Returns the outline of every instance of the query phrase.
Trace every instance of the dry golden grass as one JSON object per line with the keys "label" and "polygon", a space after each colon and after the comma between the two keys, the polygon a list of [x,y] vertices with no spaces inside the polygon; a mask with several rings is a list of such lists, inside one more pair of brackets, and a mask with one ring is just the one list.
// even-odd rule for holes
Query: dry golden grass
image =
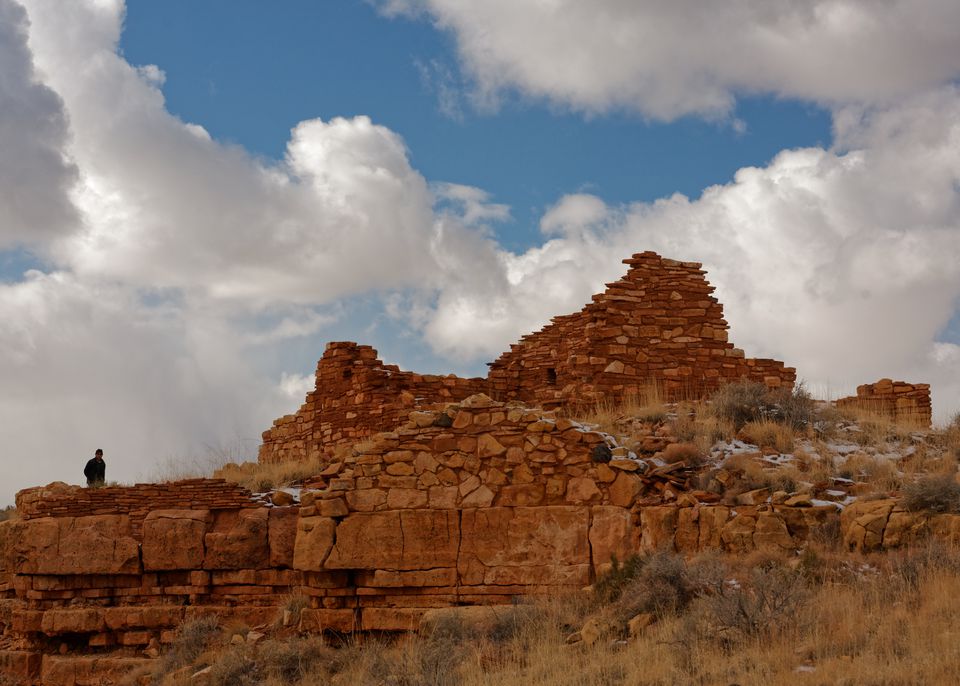
{"label": "dry golden grass", "polygon": [[[663,557],[638,587],[625,584],[621,596],[610,605],[591,604],[581,595],[539,603],[485,634],[452,621],[428,635],[407,635],[394,640],[357,637],[335,648],[318,638],[275,637],[255,646],[227,646],[203,654],[195,666],[212,664],[213,684],[291,684],[299,686],[407,684],[429,686],[528,686],[575,686],[706,684],[779,685],[862,684],[954,684],[960,656],[954,619],[960,610],[960,552],[936,547],[863,558],[831,551],[808,552],[801,558],[783,559],[771,554],[740,561],[716,557],[688,563]],[[629,605],[652,607],[659,619],[638,638],[628,638],[615,626],[594,644],[567,644],[567,638],[588,616],[610,618]],[[659,584],[660,597],[683,588],[701,590],[657,608],[648,589]],[[190,682],[188,673],[184,681],[160,677],[158,686]],[[653,601],[634,601],[631,594],[646,593]],[[738,578],[739,588],[722,580]]]}
{"label": "dry golden grass", "polygon": [[225,465],[213,473],[214,478],[220,478],[236,483],[249,489],[254,492],[264,492],[299,482],[320,472],[328,464],[326,460],[315,459],[302,462],[294,461],[271,464],[262,464],[255,462],[247,462],[239,464],[232,463]]}
{"label": "dry golden grass", "polygon": [[772,449],[784,454],[792,452],[794,448],[795,432],[790,426],[779,422],[764,419],[757,421],[752,421],[745,424],[739,433],[740,438],[749,443],[754,444],[763,449]]}
{"label": "dry golden grass", "polygon": [[668,409],[663,400],[663,396],[658,385],[653,382],[640,388],[637,393],[629,394],[621,402],[609,399],[598,402],[592,407],[587,409],[581,408],[572,414],[571,419],[582,423],[596,426],[599,430],[613,435],[620,434],[624,428],[623,420],[634,420],[654,424],[664,421],[668,415]]}

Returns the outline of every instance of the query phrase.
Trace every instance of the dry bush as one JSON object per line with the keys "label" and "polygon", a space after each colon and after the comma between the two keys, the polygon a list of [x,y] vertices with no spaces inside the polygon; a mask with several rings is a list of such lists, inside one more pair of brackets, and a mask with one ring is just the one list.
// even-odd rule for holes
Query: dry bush
{"label": "dry bush", "polygon": [[902,485],[902,477],[892,461],[885,459],[878,459],[864,453],[857,452],[847,456],[846,460],[837,470],[837,475],[842,477],[856,480],[871,486],[875,493],[884,493],[899,490]]}
{"label": "dry bush", "polygon": [[685,461],[688,465],[696,467],[703,463],[703,453],[696,444],[690,443],[675,443],[667,445],[660,455],[661,460],[669,464],[674,464],[681,461]]}
{"label": "dry bush", "polygon": [[161,684],[164,677],[182,667],[192,664],[207,650],[222,642],[223,637],[218,618],[211,616],[185,622],[178,628],[173,642],[164,654],[160,658],[154,671],[154,680]]}
{"label": "dry bush", "polygon": [[939,513],[954,512],[960,512],[960,486],[953,475],[931,475],[903,486],[903,504],[910,511],[929,511]]}
{"label": "dry bush", "polygon": [[733,422],[715,415],[708,411],[703,403],[682,403],[677,406],[674,419],[670,422],[671,432],[679,441],[695,444],[702,454],[707,454],[712,446],[721,441],[727,441],[733,439],[737,433]]}
{"label": "dry bush", "polygon": [[699,610],[703,613],[704,630],[714,639],[728,645],[740,644],[753,639],[769,639],[781,634],[787,628],[793,626],[801,609],[810,599],[811,595],[803,579],[797,573],[775,565],[754,569],[747,582],[723,584],[719,593],[702,598]]}
{"label": "dry bush", "polygon": [[738,430],[746,423],[763,418],[770,408],[768,402],[768,390],[766,386],[760,383],[747,381],[741,381],[723,385],[710,399],[710,409],[717,416],[733,423]]}
{"label": "dry bush", "polygon": [[773,449],[782,454],[791,453],[794,447],[794,431],[791,426],[767,419],[745,423],[738,435],[746,442],[757,445],[761,448],[768,448]]}

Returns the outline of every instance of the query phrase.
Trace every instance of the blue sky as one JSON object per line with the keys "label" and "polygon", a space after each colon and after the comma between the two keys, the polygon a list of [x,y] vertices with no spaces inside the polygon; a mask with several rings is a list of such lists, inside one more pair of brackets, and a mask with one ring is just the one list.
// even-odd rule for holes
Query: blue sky
{"label": "blue sky", "polygon": [[0,503],[23,486],[74,476],[79,459],[103,446],[116,479],[152,478],[168,461],[191,462],[242,443],[247,458],[272,419],[299,407],[327,340],[355,340],[375,346],[386,361],[420,371],[477,374],[514,340],[558,314],[573,312],[624,270],[620,260],[644,249],[703,263],[731,326],[730,339],[752,356],[784,359],[813,388],[835,396],[885,376],[932,383],[935,416],[942,421],[960,409],[960,6],[955,0],[819,0],[810,3],[485,0],[358,0],[290,1],[0,0],[0,348],[0,442],[23,459],[0,490]]}
{"label": "blue sky", "polygon": [[537,224],[544,210],[564,194],[584,189],[612,203],[652,200],[678,192],[695,197],[709,185],[728,182],[741,166],[764,165],[783,148],[831,144],[830,112],[814,104],[768,96],[741,98],[733,116],[747,125],[740,133],[727,118],[714,122],[691,116],[669,123],[651,122],[638,113],[621,111],[586,117],[567,108],[512,95],[496,113],[473,108],[461,93],[459,120],[442,111],[436,93],[434,63],[454,75],[458,66],[454,40],[425,19],[385,18],[369,3],[353,0],[265,3],[248,0],[195,3],[182,0],[158,3],[135,0],[129,3],[120,48],[131,64],[158,64],[167,76],[162,89],[170,111],[187,121],[201,124],[217,139],[238,144],[266,158],[281,159],[292,127],[304,119],[365,114],[401,135],[410,149],[412,164],[429,179],[476,186],[490,193],[493,201],[510,205],[512,220],[495,227],[504,246],[519,251],[539,242]]}

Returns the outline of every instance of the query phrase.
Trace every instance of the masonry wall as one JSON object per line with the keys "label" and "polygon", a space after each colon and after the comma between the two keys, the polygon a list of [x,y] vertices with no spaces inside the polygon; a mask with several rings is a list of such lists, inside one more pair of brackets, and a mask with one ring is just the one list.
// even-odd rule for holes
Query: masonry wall
{"label": "masonry wall", "polygon": [[350,342],[330,343],[317,366],[316,384],[297,413],[279,418],[264,435],[258,459],[264,463],[313,459],[333,453],[379,431],[388,431],[400,424],[411,409],[429,409],[482,392],[499,400],[517,400],[550,408],[592,404],[607,397],[618,401],[656,384],[668,400],[704,396],[725,382],[743,378],[759,381],[771,387],[792,387],[796,371],[775,360],[747,358],[727,340],[727,322],[699,263],[668,260],[647,251],[624,261],[630,267],[623,279],[611,284],[580,312],[556,317],[542,330],[524,337],[490,366],[488,379],[422,375],[382,364],[373,348]]}
{"label": "masonry wall", "polygon": [[701,397],[716,390],[722,383],[743,378],[754,380],[772,387],[791,387],[795,380],[795,370],[770,359],[748,359],[728,341],[728,324],[699,263],[667,260],[652,252],[644,252],[624,261],[629,267],[627,274],[598,295],[579,313],[554,318],[548,326],[523,338],[490,366],[490,392],[500,399],[517,399],[552,406],[630,396],[655,383],[668,399]]}
{"label": "masonry wall", "polygon": [[460,399],[486,390],[485,379],[466,379],[453,376],[424,375],[400,370],[394,365],[384,365],[373,348],[350,342],[333,342],[328,345],[317,367],[315,389],[307,394],[306,400],[297,413],[279,418],[268,431],[264,432],[259,457],[260,463],[273,463],[289,460],[317,459],[322,455],[332,455],[338,447],[347,446],[375,433],[393,428],[403,422],[407,414],[414,408],[435,406]]}
{"label": "masonry wall", "polygon": [[859,410],[879,415],[897,423],[927,428],[931,427],[932,417],[930,390],[929,384],[912,384],[885,378],[875,383],[858,386],[856,396],[842,398],[836,401],[837,408]]}

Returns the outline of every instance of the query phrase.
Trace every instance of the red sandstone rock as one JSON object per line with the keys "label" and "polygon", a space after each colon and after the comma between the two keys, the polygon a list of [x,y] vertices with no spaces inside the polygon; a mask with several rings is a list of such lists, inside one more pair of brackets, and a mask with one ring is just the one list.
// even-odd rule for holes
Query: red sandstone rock
{"label": "red sandstone rock", "polygon": [[458,567],[463,584],[502,584],[521,583],[559,585],[583,584],[589,582],[590,554],[588,539],[589,514],[584,507],[518,507],[464,510],[462,514],[462,540]]}
{"label": "red sandstone rock", "polygon": [[455,566],[460,542],[459,517],[455,511],[441,510],[402,510],[367,514],[353,514],[342,520],[337,526],[336,541],[325,564],[326,569],[385,569],[402,570],[427,569]]}
{"label": "red sandstone rock", "polygon": [[256,569],[268,567],[270,559],[268,509],[256,509],[220,512],[216,515],[211,532],[206,534],[205,539],[206,552],[204,564],[204,569]]}
{"label": "red sandstone rock", "polygon": [[275,568],[289,568],[294,566],[294,550],[297,533],[299,511],[295,508],[274,508],[269,511],[268,524],[269,566]]}
{"label": "red sandstone rock", "polygon": [[312,517],[303,517],[298,521],[293,559],[293,567],[300,570],[321,571],[325,569],[325,562],[333,546],[336,529],[336,521],[330,518],[314,516]]}
{"label": "red sandstone rock", "polygon": [[95,515],[82,517],[44,518],[12,522],[15,539],[16,572],[22,574],[76,575],[81,574],[137,574],[141,571],[139,545],[132,537],[130,517],[124,515]]}
{"label": "red sandstone rock", "polygon": [[144,521],[142,550],[144,570],[149,571],[182,569],[186,570],[202,568],[205,554],[204,537],[212,520],[209,510],[157,510],[148,514]]}

